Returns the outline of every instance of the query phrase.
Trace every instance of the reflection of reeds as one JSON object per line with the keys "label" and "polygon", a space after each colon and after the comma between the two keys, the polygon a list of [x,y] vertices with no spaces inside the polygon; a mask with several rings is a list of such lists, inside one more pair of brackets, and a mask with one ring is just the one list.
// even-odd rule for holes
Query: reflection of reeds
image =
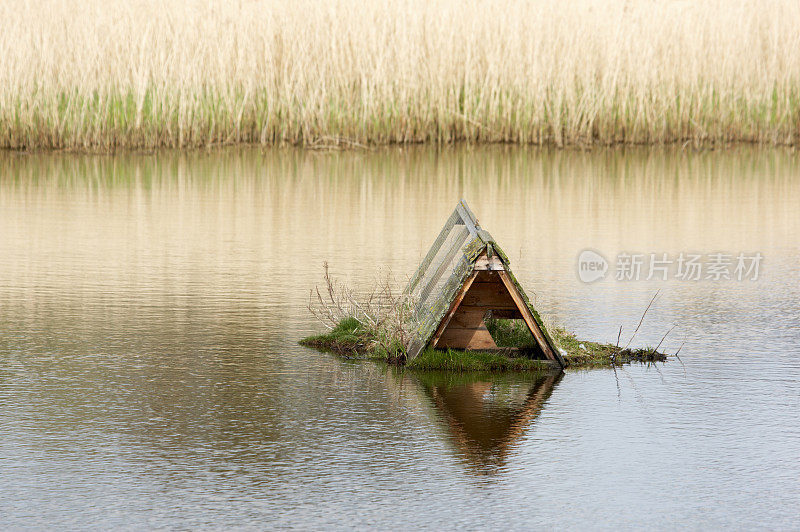
{"label": "reflection of reeds", "polygon": [[797,144],[800,120],[800,6],[796,1],[713,0],[705,2],[613,0],[464,2],[453,0],[282,2],[268,0],[232,3],[219,0],[170,2],[89,0],[81,3],[54,0],[36,3],[6,2],[0,5],[0,146],[16,148],[94,148],[187,146],[237,142],[331,144],[411,142],[494,141],[567,144],[756,141]]}

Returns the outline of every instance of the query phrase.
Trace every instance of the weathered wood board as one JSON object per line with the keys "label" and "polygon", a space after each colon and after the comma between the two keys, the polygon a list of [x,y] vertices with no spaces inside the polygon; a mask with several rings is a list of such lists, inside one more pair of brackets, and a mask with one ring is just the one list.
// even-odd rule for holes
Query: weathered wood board
{"label": "weathered wood board", "polygon": [[[552,350],[518,290],[504,269],[476,268],[462,287],[431,341],[430,345],[435,348],[472,349],[496,349],[497,347],[486,326],[485,319],[489,314],[497,318],[523,319],[533,335],[543,354],[550,360],[558,362],[557,356]],[[483,253],[476,262],[485,265],[492,260]]]}

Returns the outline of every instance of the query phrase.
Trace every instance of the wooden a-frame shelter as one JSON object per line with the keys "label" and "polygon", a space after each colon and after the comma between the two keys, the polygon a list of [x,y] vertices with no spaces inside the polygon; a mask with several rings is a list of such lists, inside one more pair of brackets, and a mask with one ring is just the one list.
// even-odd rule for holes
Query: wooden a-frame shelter
{"label": "wooden a-frame shelter", "polygon": [[465,201],[461,200],[447,221],[406,288],[415,306],[412,321],[412,337],[407,347],[407,360],[413,360],[425,347],[482,350],[498,349],[483,320],[489,313],[496,318],[522,319],[536,340],[538,358],[549,360],[563,369],[564,361],[538,314],[531,304],[509,267],[509,260],[488,232],[481,228]]}

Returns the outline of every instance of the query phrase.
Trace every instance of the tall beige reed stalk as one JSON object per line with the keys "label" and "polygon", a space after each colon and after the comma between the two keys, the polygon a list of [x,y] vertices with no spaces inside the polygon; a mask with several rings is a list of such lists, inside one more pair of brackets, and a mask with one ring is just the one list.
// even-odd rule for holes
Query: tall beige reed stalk
{"label": "tall beige reed stalk", "polygon": [[190,146],[232,143],[299,143],[310,145],[470,141],[568,144],[761,142],[771,144],[797,144],[800,133],[800,2],[789,0],[474,1],[450,0],[203,1],[40,0],[0,3],[0,147],[16,149],[63,148],[101,150]]}

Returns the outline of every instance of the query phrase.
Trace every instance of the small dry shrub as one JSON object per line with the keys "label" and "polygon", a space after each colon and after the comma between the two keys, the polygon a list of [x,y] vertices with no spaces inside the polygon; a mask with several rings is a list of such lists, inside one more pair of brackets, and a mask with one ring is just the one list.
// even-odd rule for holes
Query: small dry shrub
{"label": "small dry shrub", "polygon": [[414,307],[413,300],[411,296],[396,288],[396,284],[390,275],[378,275],[369,292],[365,294],[360,294],[350,287],[331,277],[328,262],[323,263],[324,272],[324,285],[316,286],[310,291],[309,303],[307,307],[311,314],[329,330],[333,330],[344,320],[354,318],[363,328],[364,336],[368,336],[374,344],[372,348],[379,348],[390,355],[404,349],[410,338],[410,321]]}

